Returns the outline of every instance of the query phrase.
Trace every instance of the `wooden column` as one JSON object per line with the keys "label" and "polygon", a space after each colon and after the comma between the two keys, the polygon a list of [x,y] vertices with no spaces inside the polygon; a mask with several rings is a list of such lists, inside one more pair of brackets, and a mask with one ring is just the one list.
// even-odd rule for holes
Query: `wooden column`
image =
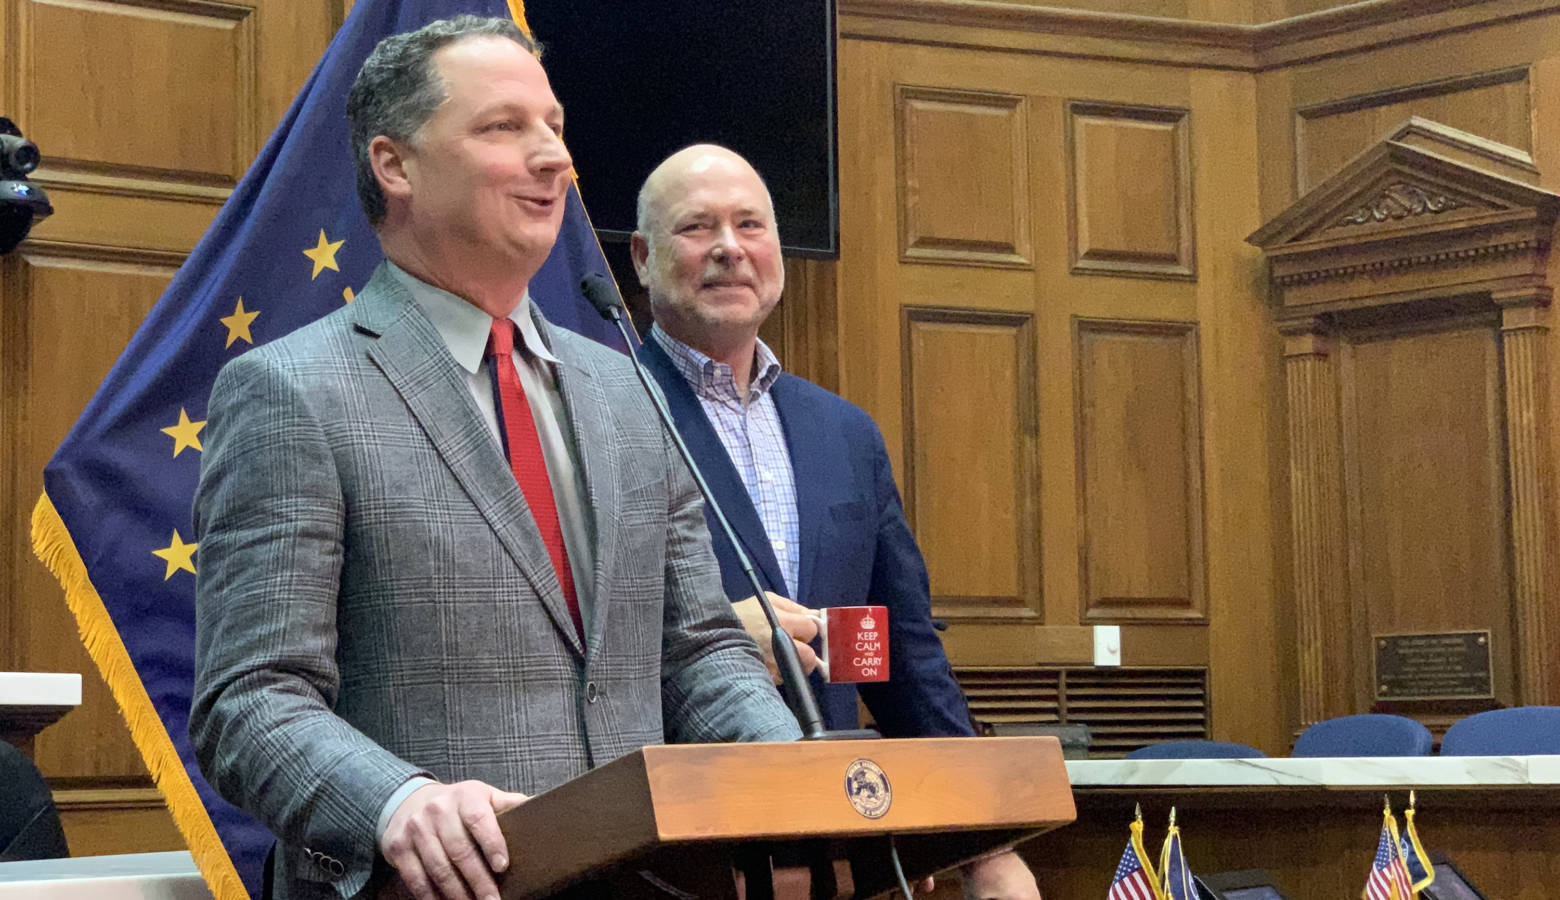
{"label": "wooden column", "polygon": [[1282,325],[1288,400],[1292,548],[1300,727],[1349,711],[1352,669],[1345,640],[1350,631],[1340,453],[1337,370],[1332,341],[1319,321],[1309,319]]}
{"label": "wooden column", "polygon": [[1492,299],[1501,307],[1510,498],[1510,520],[1516,638],[1515,657],[1520,698],[1523,704],[1552,704],[1558,701],[1545,662],[1560,634],[1551,624],[1553,507],[1552,502],[1552,469],[1549,452],[1551,430],[1548,406],[1548,309],[1551,291],[1546,286],[1492,293]]}

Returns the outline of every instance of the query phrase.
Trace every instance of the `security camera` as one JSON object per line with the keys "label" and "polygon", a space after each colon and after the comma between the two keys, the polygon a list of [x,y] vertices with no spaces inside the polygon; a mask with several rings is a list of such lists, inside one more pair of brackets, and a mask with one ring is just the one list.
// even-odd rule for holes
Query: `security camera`
{"label": "security camera", "polygon": [[21,132],[9,118],[0,117],[0,255],[11,252],[25,237],[34,223],[52,214],[53,209],[41,187],[27,180],[26,176],[36,169],[41,159],[37,146],[23,137]]}

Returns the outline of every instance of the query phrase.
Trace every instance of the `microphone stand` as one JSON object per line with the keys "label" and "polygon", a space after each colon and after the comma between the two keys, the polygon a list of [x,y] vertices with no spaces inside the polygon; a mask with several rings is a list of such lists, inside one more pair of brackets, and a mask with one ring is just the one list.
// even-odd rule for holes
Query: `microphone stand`
{"label": "microphone stand", "polygon": [[736,553],[737,558],[772,631],[772,650],[791,709],[801,727],[805,740],[854,739],[877,736],[875,732],[866,730],[829,733],[824,729],[820,713],[790,636],[782,627],[752,564],[674,423],[665,402],[652,384],[651,377],[633,350],[637,342],[629,333],[615,299],[616,290],[604,276],[593,273],[582,280],[581,288],[586,297],[602,316],[612,321],[623,335],[633,368],[679,453],[687,466],[722,532]]}

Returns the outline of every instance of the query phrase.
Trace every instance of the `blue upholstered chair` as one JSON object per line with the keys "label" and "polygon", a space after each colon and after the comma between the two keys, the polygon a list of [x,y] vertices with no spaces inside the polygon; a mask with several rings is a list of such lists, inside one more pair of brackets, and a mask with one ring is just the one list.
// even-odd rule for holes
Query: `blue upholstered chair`
{"label": "blue upholstered chair", "polygon": [[1487,711],[1469,716],[1453,724],[1444,735],[1440,752],[1444,756],[1537,755],[1560,754],[1560,706],[1530,706]]}
{"label": "blue upholstered chair", "polygon": [[1263,758],[1265,754],[1253,747],[1239,743],[1207,740],[1175,740],[1145,746],[1132,751],[1125,756],[1129,759],[1213,759],[1236,758]]}
{"label": "blue upholstered chair", "polygon": [[1433,742],[1432,735],[1421,723],[1407,717],[1383,714],[1358,714],[1317,722],[1306,729],[1295,742],[1291,757],[1376,757],[1425,756],[1431,753]]}

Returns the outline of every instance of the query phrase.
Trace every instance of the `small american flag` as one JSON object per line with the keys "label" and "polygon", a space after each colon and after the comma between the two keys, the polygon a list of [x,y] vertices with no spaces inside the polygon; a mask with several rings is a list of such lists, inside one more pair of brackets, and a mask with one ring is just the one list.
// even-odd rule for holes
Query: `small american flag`
{"label": "small american flag", "polygon": [[1109,889],[1108,900],[1162,900],[1162,894],[1157,888],[1152,870],[1142,851],[1142,821],[1132,822],[1132,834],[1120,860]]}
{"label": "small american flag", "polygon": [[1378,847],[1363,895],[1368,900],[1408,900],[1412,897],[1411,882],[1389,822],[1384,822],[1378,843]]}

